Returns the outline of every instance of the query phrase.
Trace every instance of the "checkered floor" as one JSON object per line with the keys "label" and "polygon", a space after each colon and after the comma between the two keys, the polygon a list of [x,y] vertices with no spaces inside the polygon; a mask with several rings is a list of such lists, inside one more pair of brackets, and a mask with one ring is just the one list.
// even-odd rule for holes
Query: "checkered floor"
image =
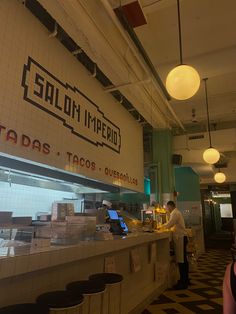
{"label": "checkered floor", "polygon": [[195,271],[191,272],[190,275],[191,284],[187,290],[182,290],[178,291],[170,290],[166,291],[156,300],[143,311],[142,314],[175,314],[179,313],[184,314],[218,314],[218,313],[222,314],[222,284],[226,265],[232,260],[231,258],[230,251],[220,250],[209,250],[208,252],[200,257]]}

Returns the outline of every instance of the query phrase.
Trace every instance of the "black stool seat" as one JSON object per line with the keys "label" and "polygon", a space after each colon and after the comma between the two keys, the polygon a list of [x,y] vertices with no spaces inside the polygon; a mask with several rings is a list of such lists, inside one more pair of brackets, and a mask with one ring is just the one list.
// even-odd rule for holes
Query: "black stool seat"
{"label": "black stool seat", "polygon": [[37,299],[37,303],[47,306],[50,308],[67,308],[75,306],[81,304],[83,301],[83,296],[80,294],[75,295],[67,291],[53,291],[40,295]]}
{"label": "black stool seat", "polygon": [[68,284],[67,286],[67,290],[77,294],[77,293],[82,294],[90,294],[99,293],[104,291],[106,287],[104,281],[100,280],[84,280],[80,281],[76,281]]}
{"label": "black stool seat", "polygon": [[123,280],[123,276],[119,274],[115,273],[98,273],[89,276],[89,280],[100,280],[104,282],[106,284],[113,284],[121,282]]}
{"label": "black stool seat", "polygon": [[26,304],[18,304],[5,307],[0,309],[0,314],[49,314],[49,308],[46,306],[45,306],[38,304],[32,304],[28,303]]}

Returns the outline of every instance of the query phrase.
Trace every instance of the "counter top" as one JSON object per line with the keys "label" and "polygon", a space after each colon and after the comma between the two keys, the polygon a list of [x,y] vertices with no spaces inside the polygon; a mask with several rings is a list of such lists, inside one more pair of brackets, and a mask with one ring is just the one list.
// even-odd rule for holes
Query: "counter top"
{"label": "counter top", "polygon": [[100,241],[80,241],[77,245],[65,246],[53,246],[32,252],[28,251],[19,256],[13,253],[15,248],[1,248],[1,250],[5,249],[6,256],[0,258],[0,279],[31,272],[50,267],[54,267],[59,265],[93,257],[99,255],[103,255],[129,248],[149,242],[165,239],[167,239],[171,236],[169,232],[155,232],[153,233],[133,233],[128,235],[128,236],[116,238],[112,240]]}

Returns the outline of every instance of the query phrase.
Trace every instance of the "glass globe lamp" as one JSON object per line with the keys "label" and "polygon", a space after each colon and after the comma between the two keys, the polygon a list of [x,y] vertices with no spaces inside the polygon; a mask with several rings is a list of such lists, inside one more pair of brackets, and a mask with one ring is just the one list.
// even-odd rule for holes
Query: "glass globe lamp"
{"label": "glass globe lamp", "polygon": [[220,158],[220,154],[219,151],[211,147],[207,149],[206,149],[203,154],[203,158],[206,163],[210,164],[214,164],[218,162]]}
{"label": "glass globe lamp", "polygon": [[219,172],[214,175],[214,179],[217,183],[221,183],[225,182],[226,178],[225,174],[221,172]]}
{"label": "glass globe lamp", "polygon": [[200,86],[200,77],[197,71],[192,67],[187,65],[181,64],[170,71],[166,79],[166,87],[169,94],[174,98],[178,100],[185,100],[191,98],[198,90]]}

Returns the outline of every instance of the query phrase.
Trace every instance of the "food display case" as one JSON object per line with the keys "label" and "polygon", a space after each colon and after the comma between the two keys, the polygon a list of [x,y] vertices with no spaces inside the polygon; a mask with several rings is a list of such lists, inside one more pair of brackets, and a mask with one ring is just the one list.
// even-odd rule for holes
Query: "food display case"
{"label": "food display case", "polygon": [[83,215],[79,216],[68,216],[65,222],[52,222],[51,225],[52,234],[51,239],[51,243],[55,245],[69,245],[76,244],[80,241],[84,241],[93,240],[95,235],[96,227],[96,216],[86,216]]}
{"label": "food display case", "polygon": [[161,207],[149,207],[149,208],[141,210],[141,220],[144,226],[145,225],[152,225],[152,226],[154,229],[159,226],[167,222],[168,220],[168,216],[166,211],[165,208]]}

